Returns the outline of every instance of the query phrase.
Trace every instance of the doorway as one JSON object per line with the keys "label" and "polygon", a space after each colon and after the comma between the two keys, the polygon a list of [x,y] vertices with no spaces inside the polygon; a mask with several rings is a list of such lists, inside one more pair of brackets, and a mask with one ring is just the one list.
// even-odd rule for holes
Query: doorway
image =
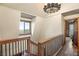
{"label": "doorway", "polygon": [[65,41],[67,36],[68,37],[71,39],[72,39],[72,43],[74,46],[78,46],[78,23],[77,19],[72,19],[68,20],[65,20]]}

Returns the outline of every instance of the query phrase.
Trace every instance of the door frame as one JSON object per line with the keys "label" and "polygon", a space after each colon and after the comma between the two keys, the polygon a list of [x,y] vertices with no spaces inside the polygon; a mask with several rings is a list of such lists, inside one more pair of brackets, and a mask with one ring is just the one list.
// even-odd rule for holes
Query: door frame
{"label": "door frame", "polygon": [[[67,20],[64,19],[64,45],[66,43],[66,39],[67,27]],[[78,30],[77,28],[78,32],[78,38],[77,36],[78,40],[77,38],[78,42],[76,43],[78,43],[78,47],[76,48],[79,48],[79,17],[78,17],[73,20],[77,20],[78,25],[77,26]]]}

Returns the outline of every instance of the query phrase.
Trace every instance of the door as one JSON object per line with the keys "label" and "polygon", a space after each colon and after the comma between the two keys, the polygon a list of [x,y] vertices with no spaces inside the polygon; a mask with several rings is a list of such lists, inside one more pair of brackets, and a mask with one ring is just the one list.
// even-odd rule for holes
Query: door
{"label": "door", "polygon": [[73,38],[73,42],[78,48],[78,20],[76,19],[74,23],[74,34]]}

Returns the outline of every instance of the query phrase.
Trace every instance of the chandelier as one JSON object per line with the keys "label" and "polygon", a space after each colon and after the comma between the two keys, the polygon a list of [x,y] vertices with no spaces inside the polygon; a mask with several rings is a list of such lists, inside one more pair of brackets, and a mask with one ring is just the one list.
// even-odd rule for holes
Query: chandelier
{"label": "chandelier", "polygon": [[54,13],[58,11],[59,9],[60,11],[61,4],[55,3],[47,3],[47,5],[44,5],[44,9],[43,7],[44,12],[49,13]]}

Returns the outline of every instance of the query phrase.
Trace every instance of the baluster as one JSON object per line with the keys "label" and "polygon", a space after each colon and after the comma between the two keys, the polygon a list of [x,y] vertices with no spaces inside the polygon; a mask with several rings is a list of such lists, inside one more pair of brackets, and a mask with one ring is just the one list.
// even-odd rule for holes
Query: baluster
{"label": "baluster", "polygon": [[46,52],[47,49],[45,44],[44,49],[44,56],[48,55],[47,54],[47,50]]}
{"label": "baluster", "polygon": [[2,49],[2,44],[0,44],[0,53],[1,51],[0,56],[4,55],[3,54]]}
{"label": "baluster", "polygon": [[14,47],[14,54],[15,56],[16,52],[15,42],[13,43]]}
{"label": "baluster", "polygon": [[21,53],[22,51],[22,41],[20,42],[21,44]]}
{"label": "baluster", "polygon": [[44,49],[41,45],[41,43],[38,43],[38,54],[39,56],[43,56],[44,54]]}
{"label": "baluster", "polygon": [[12,49],[13,51],[12,47],[12,43],[10,43],[10,53],[11,57],[13,54]]}
{"label": "baluster", "polygon": [[19,40],[18,43],[18,53],[20,53],[19,48]]}
{"label": "baluster", "polygon": [[[7,52],[7,56],[9,56],[9,43],[6,44]],[[11,49],[10,48],[10,50],[11,50]]]}
{"label": "baluster", "polygon": [[24,50],[23,39],[22,42],[22,52],[24,55]]}
{"label": "baluster", "polygon": [[2,47],[2,54],[4,57],[6,53],[5,50],[5,44],[3,44]]}
{"label": "baluster", "polygon": [[14,42],[12,42],[12,55],[14,55]]}
{"label": "baluster", "polygon": [[26,41],[28,40],[25,40],[25,50],[27,50],[27,42]]}
{"label": "baluster", "polygon": [[17,53],[18,55],[18,41],[16,41],[16,45]]}
{"label": "baluster", "polygon": [[30,54],[30,39],[27,39],[27,50]]}
{"label": "baluster", "polygon": [[22,47],[24,53],[24,42],[22,40]]}
{"label": "baluster", "polygon": [[18,42],[16,40],[16,52],[18,55]]}
{"label": "baluster", "polygon": [[28,40],[25,40],[25,50],[26,52],[27,48],[26,42],[27,43],[26,41]]}
{"label": "baluster", "polygon": [[24,42],[24,52],[26,50],[25,47],[25,39]]}
{"label": "baluster", "polygon": [[30,41],[30,52],[34,52],[33,49],[33,45]]}
{"label": "baluster", "polygon": [[5,56],[7,56],[7,46],[6,45],[8,44],[5,44]]}
{"label": "baluster", "polygon": [[20,42],[22,41],[19,41],[19,52],[21,52],[21,43]]}
{"label": "baluster", "polygon": [[22,39],[21,41],[21,53],[22,51]]}
{"label": "baluster", "polygon": [[11,48],[10,50],[10,42],[9,45],[9,55],[11,55],[10,52]]}
{"label": "baluster", "polygon": [[17,45],[15,41],[15,56],[17,53]]}
{"label": "baluster", "polygon": [[23,41],[23,51],[25,51],[24,47],[25,49],[24,45],[25,46],[24,44],[24,39]]}
{"label": "baluster", "polygon": [[27,42],[26,41],[28,40],[25,40],[25,52],[27,49]]}
{"label": "baluster", "polygon": [[22,53],[23,51],[23,41],[21,41],[22,47]]}
{"label": "baluster", "polygon": [[23,41],[21,41],[21,46],[22,52],[23,54]]}

